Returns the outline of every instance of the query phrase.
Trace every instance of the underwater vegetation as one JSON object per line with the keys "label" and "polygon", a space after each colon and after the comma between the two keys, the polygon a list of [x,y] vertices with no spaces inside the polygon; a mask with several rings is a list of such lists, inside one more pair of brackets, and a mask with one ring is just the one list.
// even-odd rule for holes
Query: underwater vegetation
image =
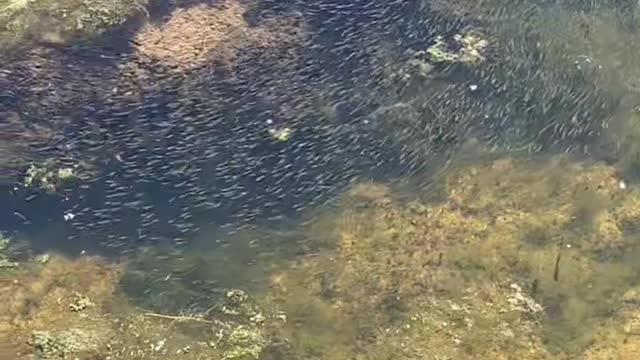
{"label": "underwater vegetation", "polygon": [[57,189],[66,185],[76,177],[72,168],[55,168],[51,162],[43,163],[42,167],[37,167],[33,164],[27,169],[24,180],[24,186],[29,188],[33,187],[42,189],[49,192],[55,192]]}
{"label": "underwater vegetation", "polygon": [[261,309],[243,290],[230,289],[211,301],[207,308],[199,311],[193,309],[174,314],[162,314],[132,306],[118,289],[119,282],[125,270],[122,265],[107,263],[104,259],[88,256],[73,260],[53,254],[47,262],[24,263],[30,269],[10,282],[3,278],[1,296],[4,303],[0,312],[3,320],[0,335],[1,343],[10,345],[9,351],[3,347],[2,358],[21,359],[31,358],[50,359],[62,359],[80,357],[107,357],[115,359],[182,357],[188,359],[258,359],[266,347],[270,346],[271,332],[286,321],[286,317],[275,309]]}
{"label": "underwater vegetation", "polygon": [[[297,314],[307,321],[301,328],[326,328],[327,343],[336,343],[369,359],[406,358],[504,358],[539,359],[583,358],[585,352],[597,358],[633,359],[633,347],[620,348],[619,343],[637,341],[619,330],[619,319],[627,319],[631,304],[639,268],[634,258],[638,252],[635,222],[637,211],[636,188],[619,185],[624,181],[615,168],[603,164],[579,161],[563,156],[527,160],[517,157],[488,156],[470,163],[458,164],[437,179],[438,190],[419,194],[411,200],[383,184],[359,184],[341,197],[343,206],[339,213],[331,214],[337,234],[335,252],[297,261],[291,268],[273,275],[274,288],[281,293],[289,319],[294,322]],[[300,358],[313,357],[313,343],[298,345],[298,351],[309,351]],[[316,319],[304,311],[326,313],[327,320]],[[319,358],[332,358],[333,349],[325,348]],[[608,325],[616,334],[602,341]]]}
{"label": "underwater vegetation", "polygon": [[[640,193],[635,184],[627,183],[615,167],[566,155],[537,157],[486,153],[480,157],[462,157],[434,179],[435,187],[410,193],[391,184],[360,182],[349,188],[332,207],[312,212],[294,233],[284,234],[265,229],[232,236],[249,239],[235,251],[216,249],[173,250],[160,248],[141,250],[114,264],[100,257],[84,255],[74,260],[53,253],[45,262],[34,259],[20,263],[21,273],[3,274],[1,339],[23,358],[35,353],[44,358],[71,358],[79,355],[159,359],[177,355],[187,359],[395,359],[476,359],[480,358],[557,359],[633,359],[640,343],[638,336],[638,222],[640,214]],[[272,247],[257,240],[278,235],[291,239]],[[307,239],[295,246],[295,238]],[[253,253],[241,247],[257,248]]]}
{"label": "underwater vegetation", "polygon": [[203,2],[191,7],[176,7],[170,14],[168,19],[160,24],[152,22],[147,23],[134,35],[135,51],[180,71],[193,70],[204,67],[218,66],[231,71],[238,66],[242,58],[242,52],[250,49],[277,56],[280,65],[295,61],[297,49],[309,36],[303,17],[295,13],[276,14],[265,19],[258,24],[254,24],[249,21],[250,3],[229,0],[209,3]]}
{"label": "underwater vegetation", "polygon": [[69,40],[81,38],[94,38],[103,32],[123,24],[129,19],[137,15],[149,14],[146,9],[147,4],[146,0],[70,0],[62,1],[40,0],[1,0],[0,5],[0,48],[8,50],[15,46],[19,46],[26,41],[32,41],[51,44],[63,44]]}

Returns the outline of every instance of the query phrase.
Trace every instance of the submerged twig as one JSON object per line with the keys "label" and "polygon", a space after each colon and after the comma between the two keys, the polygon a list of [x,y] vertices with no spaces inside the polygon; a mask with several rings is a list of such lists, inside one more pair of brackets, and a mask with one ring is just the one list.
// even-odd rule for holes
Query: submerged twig
{"label": "submerged twig", "polygon": [[179,316],[167,315],[155,313],[148,312],[143,314],[145,316],[167,319],[180,322],[185,321],[190,321],[201,322],[209,324],[215,324],[213,323],[215,322],[204,319],[195,317],[187,316]]}

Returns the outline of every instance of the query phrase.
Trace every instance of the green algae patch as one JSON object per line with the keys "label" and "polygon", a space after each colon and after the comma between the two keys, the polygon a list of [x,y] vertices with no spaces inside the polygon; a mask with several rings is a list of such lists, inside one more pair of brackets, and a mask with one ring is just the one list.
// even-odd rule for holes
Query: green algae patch
{"label": "green algae patch", "polygon": [[7,236],[1,233],[0,234],[0,269],[14,269],[19,266],[18,262],[13,261],[12,257],[9,250],[10,246],[11,239]]}
{"label": "green algae patch", "polygon": [[[478,161],[461,161],[434,179],[439,194],[415,192],[414,200],[385,184],[367,183],[356,184],[339,199],[337,212],[324,215],[332,218],[331,232],[336,248],[329,253],[298,261],[274,277],[284,310],[300,324],[298,329],[325,328],[325,332],[314,331],[313,341],[306,340],[303,329],[291,344],[305,344],[295,347],[302,357],[341,357],[335,353],[357,355],[364,359],[421,358],[427,357],[464,359],[485,358],[556,359],[579,357],[599,335],[613,314],[618,314],[624,292],[633,285],[640,269],[633,256],[638,250],[633,219],[637,216],[636,186],[624,182],[616,168],[604,164],[579,160],[566,156],[523,158],[512,156],[484,156]],[[321,237],[314,233],[322,229],[309,227],[310,237]]]}
{"label": "green algae patch", "polygon": [[275,303],[258,303],[247,293],[238,289],[230,289],[215,297],[198,299],[207,302],[200,307],[194,305],[175,312],[145,309],[134,305],[120,290],[119,284],[125,271],[123,264],[112,264],[99,257],[81,257],[73,260],[53,254],[45,265],[33,258],[34,264],[24,264],[29,270],[21,274],[9,285],[0,284],[0,317],[0,340],[15,352],[12,356],[17,359],[33,357],[44,359],[91,358],[130,359],[135,358],[164,359],[178,356],[182,359],[260,359],[269,349],[279,349],[287,344],[282,340],[275,341],[278,328],[288,320]]}
{"label": "green algae patch", "polygon": [[[438,36],[435,40],[434,44],[427,48],[426,53],[433,63],[457,63],[474,64],[486,60],[483,54],[487,49],[489,42],[478,33],[473,32],[469,32],[464,34],[457,34],[453,36],[453,45],[447,44],[442,36]],[[452,51],[452,47],[459,48]]]}
{"label": "green algae patch", "polygon": [[77,174],[75,173],[73,168],[66,167],[60,168],[55,167],[52,161],[48,161],[39,166],[32,164],[30,166],[27,170],[23,182],[24,187],[41,189],[47,192],[53,193],[62,188],[69,185],[75,179],[77,179]]}
{"label": "green algae patch", "polygon": [[0,329],[1,340],[16,347],[19,354],[38,354],[42,357],[101,356],[114,359],[178,357],[186,359],[352,359],[365,360],[410,359],[586,359],[629,358],[639,347],[637,306],[640,302],[637,230],[640,202],[635,184],[623,182],[617,169],[605,164],[581,161],[567,156],[524,158],[516,156],[482,155],[480,160],[462,159],[435,177],[431,190],[410,192],[385,184],[370,182],[355,183],[328,209],[313,211],[296,231],[248,230],[229,236],[227,245],[204,250],[196,241],[192,250],[142,248],[117,266],[89,256],[70,261],[53,254],[45,264],[38,262],[11,284],[12,294],[1,293],[6,319]]}
{"label": "green algae patch", "polygon": [[43,331],[37,331],[33,332],[32,337],[28,343],[33,346],[36,357],[43,359],[52,359],[65,358],[68,354],[85,352],[94,349],[96,341],[100,341],[101,334],[92,332],[85,329],[70,329],[55,332]]}
{"label": "green algae patch", "polygon": [[41,42],[57,44],[64,43],[74,37],[93,37],[107,30],[121,25],[131,17],[141,14],[146,14],[147,1],[131,0],[72,0],[60,1],[38,0],[1,0],[0,5],[0,47],[10,47],[28,39],[34,39]]}
{"label": "green algae patch", "polygon": [[242,326],[238,326],[230,332],[226,340],[227,344],[226,345],[227,349],[223,353],[223,359],[259,359],[267,342],[262,333],[254,328]]}

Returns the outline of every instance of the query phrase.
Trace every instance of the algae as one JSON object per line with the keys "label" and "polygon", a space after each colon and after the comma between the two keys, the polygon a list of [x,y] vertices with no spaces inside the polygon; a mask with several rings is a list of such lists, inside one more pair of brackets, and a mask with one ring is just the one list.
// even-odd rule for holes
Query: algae
{"label": "algae", "polygon": [[10,249],[10,245],[11,239],[0,232],[0,269],[11,269],[15,268],[19,266],[19,264],[11,259]]}
{"label": "algae", "polygon": [[82,311],[88,307],[96,305],[91,301],[91,299],[90,298],[77,292],[73,292],[73,298],[72,302],[69,304],[69,309],[74,312]]}
{"label": "algae", "polygon": [[[10,316],[6,328],[0,328],[1,339],[20,348],[21,354],[37,353],[51,357],[84,354],[122,359],[134,357],[164,358],[277,359],[467,359],[490,358],[554,359],[623,357],[637,350],[637,277],[640,267],[634,259],[640,251],[637,241],[640,201],[636,184],[624,180],[616,167],[570,156],[488,154],[460,155],[447,170],[433,176],[434,187],[410,192],[394,184],[359,182],[343,193],[329,209],[313,211],[299,229],[290,234],[265,229],[240,232],[229,237],[228,245],[207,249],[148,248],[129,254],[124,262],[114,266],[97,257],[83,257],[72,261],[52,254],[46,266],[37,265],[11,283],[14,295],[1,312]],[[302,247],[296,248],[296,237],[305,239]],[[31,348],[20,347],[30,338]]]}
{"label": "algae", "polygon": [[96,342],[96,335],[84,329],[71,329],[67,330],[54,332],[44,331],[35,331],[32,335],[30,342],[34,349],[36,356],[41,359],[55,359],[66,358],[68,354],[85,352],[89,350],[95,350]]}
{"label": "algae", "polygon": [[0,291],[0,297],[3,301],[0,311],[3,321],[0,331],[0,341],[16,348],[16,360],[32,355],[45,359],[99,357],[107,357],[113,359],[128,359],[141,357],[162,359],[168,356],[179,355],[185,359],[221,358],[230,359],[258,359],[268,346],[272,346],[273,333],[286,321],[286,316],[277,309],[277,304],[267,302],[259,304],[243,291],[231,288],[218,300],[206,305],[207,311],[190,308],[174,314],[155,312],[132,305],[129,300],[117,287],[123,273],[122,265],[111,264],[97,257],[81,257],[74,260],[52,255],[47,266],[32,266],[12,284],[12,295]]}
{"label": "algae", "polygon": [[[453,36],[453,45],[449,45],[441,35],[437,37],[432,45],[426,49],[426,53],[433,63],[457,63],[474,64],[485,60],[484,53],[490,43],[479,34],[473,32],[469,32],[464,34],[457,34]],[[456,50],[451,50],[450,47],[460,48]]]}
{"label": "algae", "polygon": [[[442,359],[513,358],[525,359],[602,358],[604,351],[633,351],[629,344],[615,350],[638,329],[634,307],[638,300],[636,278],[640,268],[633,259],[640,249],[634,241],[640,214],[636,185],[630,182],[621,188],[618,170],[608,165],[562,156],[521,157],[489,154],[474,160],[465,157],[433,179],[438,185],[407,200],[406,191],[381,183],[358,183],[343,194],[330,211],[315,213],[295,235],[321,242],[321,253],[313,249],[312,256],[285,256],[275,241],[272,256],[263,257],[254,270],[265,272],[258,285],[244,289],[222,286],[254,277],[252,268],[233,268],[201,259],[217,259],[198,250],[198,256],[174,250],[147,250],[135,253],[118,269],[94,257],[72,261],[52,255],[46,266],[35,267],[15,284],[14,314],[13,326],[7,324],[10,344],[31,339],[32,352],[54,356],[92,353],[124,359],[129,357],[164,358],[178,353],[181,358],[262,359],[275,358]],[[141,301],[125,286],[134,276],[148,284],[139,296],[152,298],[171,289],[171,302]],[[79,346],[89,339],[100,348]],[[247,248],[241,248],[236,256],[246,257]],[[29,310],[22,300],[39,306]],[[206,269],[226,268],[225,279],[219,271]],[[553,273],[561,254],[560,268]],[[254,239],[255,231],[245,236]]]}
{"label": "algae", "polygon": [[56,162],[52,160],[48,160],[39,165],[31,164],[27,170],[23,180],[23,185],[28,188],[40,189],[50,193],[53,193],[64,188],[79,178],[73,168],[56,166]]}
{"label": "algae", "polygon": [[230,333],[227,340],[226,339],[228,349],[223,352],[223,359],[245,359],[250,358],[255,359],[259,359],[262,352],[267,342],[260,331],[242,326],[238,326]]}
{"label": "algae", "polygon": [[[366,359],[387,359],[401,354],[403,358],[498,358],[502,356],[531,359],[574,358],[583,352],[595,338],[598,330],[619,307],[621,297],[640,269],[629,254],[638,248],[632,237],[625,236],[629,230],[627,216],[637,216],[635,206],[628,207],[635,193],[633,184],[621,188],[618,170],[608,165],[561,156],[524,159],[513,156],[488,158],[459,163],[438,178],[442,195],[425,194],[426,202],[417,198],[407,203],[393,189],[381,184],[358,184],[341,198],[342,209],[334,217],[336,248],[333,254],[300,261],[273,279],[285,297],[283,308],[293,323],[302,321],[304,329],[314,329],[310,339],[298,332],[292,342],[293,349],[305,357],[331,357],[338,353],[358,354]],[[554,266],[561,252],[560,272],[554,276]]]}
{"label": "algae", "polygon": [[107,30],[121,25],[134,16],[147,13],[145,7],[148,2],[137,0],[118,0],[114,1],[96,0],[69,0],[65,1],[33,0],[2,0],[0,4],[0,47],[12,47],[27,40],[33,39],[47,43],[61,44],[76,38],[93,38]]}

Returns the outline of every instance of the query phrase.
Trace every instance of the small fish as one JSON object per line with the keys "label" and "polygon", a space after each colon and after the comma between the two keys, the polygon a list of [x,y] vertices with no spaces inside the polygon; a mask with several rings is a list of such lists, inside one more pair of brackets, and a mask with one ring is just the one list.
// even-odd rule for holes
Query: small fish
{"label": "small fish", "polygon": [[34,194],[32,194],[28,196],[25,198],[25,202],[30,202],[40,196],[40,194],[38,193]]}
{"label": "small fish", "polygon": [[31,223],[27,217],[18,211],[14,211],[13,214],[22,220],[25,224],[29,224]]}
{"label": "small fish", "polygon": [[561,257],[561,253],[559,252],[556,259],[554,271],[553,277],[554,281],[556,281],[557,282],[559,278],[559,269]]}

